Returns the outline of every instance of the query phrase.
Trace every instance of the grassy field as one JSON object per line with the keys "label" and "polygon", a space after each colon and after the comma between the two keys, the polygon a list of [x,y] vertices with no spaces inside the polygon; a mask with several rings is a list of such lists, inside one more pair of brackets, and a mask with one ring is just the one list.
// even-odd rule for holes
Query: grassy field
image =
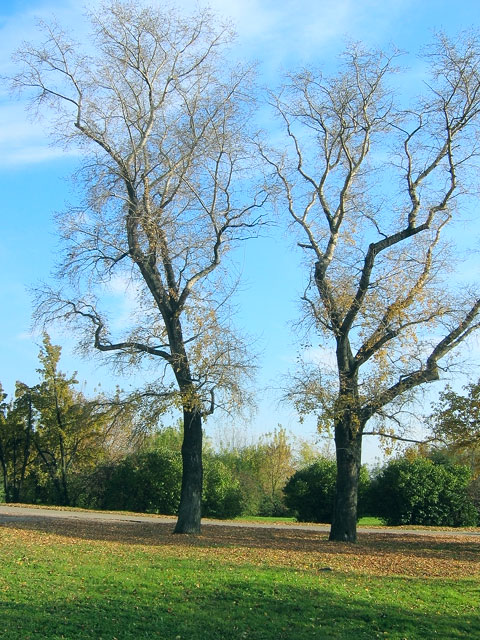
{"label": "grassy field", "polygon": [[[287,523],[293,524],[297,523],[296,518],[292,517],[275,517],[253,516],[239,516],[236,520],[245,522],[270,523],[274,524],[279,523]],[[359,519],[358,524],[360,526],[382,526],[382,522],[379,518],[367,516]]]}
{"label": "grassy field", "polygon": [[325,534],[288,528],[260,529],[205,525],[201,536],[172,536],[173,525],[154,522],[92,522],[77,520],[50,519],[19,524],[7,523],[0,527],[1,560],[0,579],[0,638],[27,640],[31,638],[81,640],[171,639],[220,640],[307,640],[329,638],[361,639],[384,638],[401,639],[480,638],[480,539],[476,537],[390,535],[384,532],[361,534],[356,546],[328,542]]}

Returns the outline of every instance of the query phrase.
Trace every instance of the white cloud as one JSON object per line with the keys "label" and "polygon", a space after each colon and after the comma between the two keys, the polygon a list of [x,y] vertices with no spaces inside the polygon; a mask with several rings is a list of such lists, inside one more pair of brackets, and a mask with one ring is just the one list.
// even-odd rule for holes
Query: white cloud
{"label": "white cloud", "polygon": [[303,359],[308,362],[331,369],[336,369],[336,354],[334,349],[326,347],[319,346],[317,347],[311,347],[306,350],[303,355]]}
{"label": "white cloud", "polygon": [[[410,49],[411,39],[416,40],[414,48],[425,41],[417,41],[420,37],[428,40],[430,32],[440,20],[450,13],[445,3],[438,0],[426,0],[417,7],[412,0],[289,0],[178,0],[174,3],[170,0],[171,5],[188,14],[195,10],[197,6],[210,6],[215,13],[232,21],[239,35],[233,55],[248,60],[260,60],[261,84],[277,84],[279,71],[304,64],[317,65],[326,71],[334,66],[336,56],[344,47],[346,39],[361,40],[372,46],[382,46],[398,38],[397,45]],[[13,68],[9,55],[23,42],[38,39],[36,18],[50,20],[54,16],[78,37],[86,33],[87,25],[83,4],[73,0],[29,0],[24,11],[8,15],[8,9],[0,9],[0,75],[12,74]],[[2,166],[34,162],[43,162],[61,155],[60,151],[46,150],[48,145],[41,123],[26,123],[26,117],[20,104],[16,104],[10,111],[1,109],[0,118],[3,133],[0,137],[0,162]],[[470,0],[462,6],[463,15],[476,3]],[[87,8],[91,9],[100,4],[100,0],[89,0]],[[440,4],[437,14],[432,9]],[[153,3],[165,7],[159,0]],[[19,136],[14,140],[14,132],[19,132]]]}
{"label": "white cloud", "polygon": [[136,287],[134,283],[128,276],[120,275],[114,275],[105,287],[106,294],[109,296],[108,304],[109,310],[114,312],[110,315],[112,319],[111,326],[115,331],[121,331],[131,327],[135,315],[138,311],[138,303]]}
{"label": "white cloud", "polygon": [[[279,67],[288,67],[290,63],[299,64],[330,60],[343,49],[346,39],[362,40],[368,43],[380,42],[384,37],[389,40],[398,20],[409,13],[413,0],[361,0],[282,0],[213,0],[207,3],[219,14],[232,19],[240,38],[239,48],[245,57],[252,56],[260,60],[267,69],[278,71]],[[188,0],[184,0],[181,6],[188,9],[194,4]]]}
{"label": "white cloud", "polygon": [[41,331],[36,331],[31,330],[27,331],[23,331],[19,333],[15,336],[15,339],[21,342],[28,341],[34,341],[38,340],[41,336]]}
{"label": "white cloud", "polygon": [[0,129],[0,167],[14,167],[54,160],[64,157],[77,157],[80,153],[76,150],[65,150],[58,146],[52,145],[44,130],[49,124],[45,121],[31,121],[27,119],[27,115],[22,104],[11,104],[9,105],[0,105],[0,121],[4,124]]}
{"label": "white cloud", "polygon": [[[55,18],[59,23],[76,32],[81,31],[83,23],[81,16],[84,12],[82,5],[72,0],[60,3],[54,0],[45,2],[31,2],[24,11],[8,15],[5,8],[0,8],[0,78],[4,78],[0,83],[0,167],[11,167],[54,160],[64,156],[78,155],[78,152],[65,152],[62,148],[52,146],[47,133],[50,129],[50,121],[46,118],[33,118],[27,113],[25,101],[17,100],[9,96],[9,82],[7,78],[15,74],[15,63],[12,59],[14,52],[22,47],[22,42],[35,42],[40,36],[37,24],[39,19],[49,21]],[[90,7],[95,3],[89,2]]]}
{"label": "white cloud", "polygon": [[41,163],[59,159],[60,158],[75,156],[77,155],[73,153],[67,153],[60,149],[39,144],[38,146],[32,145],[18,146],[18,148],[9,148],[6,152],[0,147],[0,167],[5,167],[12,168],[18,166],[23,166],[28,164]]}
{"label": "white cloud", "polygon": [[[365,0],[359,3],[355,0],[282,0],[200,0],[200,5],[209,6],[219,15],[231,19],[237,30],[239,37],[235,54],[245,59],[259,59],[262,64],[263,82],[268,82],[268,78],[276,78],[279,69],[320,60],[331,60],[342,47],[346,36],[364,40],[387,30],[399,13],[407,11],[412,0],[392,0],[387,3],[380,0]],[[38,40],[37,19],[51,20],[53,16],[78,36],[85,32],[88,23],[83,19],[84,7],[73,0],[65,2],[42,0],[28,4],[26,10],[20,13],[0,16],[0,74],[8,75],[13,73],[11,54],[24,41]],[[0,120],[2,124],[0,135],[0,166],[7,166],[52,160],[62,156],[64,152],[50,147],[44,131],[48,129],[48,121],[29,121],[21,103],[0,106]],[[193,12],[198,3],[194,0],[178,0],[175,6],[185,13]],[[91,10],[98,2],[93,0],[87,5]]]}

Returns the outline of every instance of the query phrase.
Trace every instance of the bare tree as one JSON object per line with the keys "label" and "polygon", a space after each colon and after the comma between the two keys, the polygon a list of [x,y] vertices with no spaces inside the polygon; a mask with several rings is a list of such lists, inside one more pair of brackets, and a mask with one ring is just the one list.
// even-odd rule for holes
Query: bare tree
{"label": "bare tree", "polygon": [[[217,407],[241,400],[242,382],[249,371],[252,356],[230,325],[227,303],[234,282],[220,267],[221,259],[234,242],[253,233],[264,197],[261,189],[255,190],[249,177],[249,152],[245,133],[251,110],[251,69],[227,65],[224,51],[233,36],[227,27],[218,26],[209,10],[185,18],[172,11],[138,7],[135,3],[112,2],[90,16],[93,38],[86,48],[72,42],[57,25],[41,25],[47,36],[42,47],[26,44],[16,55],[20,69],[13,86],[31,93],[35,106],[53,109],[57,117],[53,132],[60,142],[79,145],[85,159],[80,175],[86,196],[85,205],[58,216],[65,249],[58,271],[61,287],[42,291],[38,303],[38,315],[45,320],[70,320],[85,331],[82,341],[132,367],[147,359],[163,363],[155,381],[138,395],[163,408],[172,403],[182,409],[184,422],[182,492],[176,533],[200,531],[202,480],[202,419]],[[105,299],[113,280],[124,282],[131,294],[132,312],[122,334],[112,321]]]}
{"label": "bare tree", "polygon": [[407,109],[398,104],[390,87],[397,55],[365,50],[354,44],[344,54],[342,71],[330,79],[308,70],[291,76],[283,90],[271,99],[287,137],[287,150],[261,149],[272,172],[283,210],[288,210],[292,225],[297,231],[310,277],[303,296],[306,319],[322,337],[324,348],[333,348],[337,359],[333,394],[325,370],[307,363],[289,393],[301,411],[321,414],[326,403],[334,426],[338,474],[330,540],[356,541],[357,492],[363,435],[375,433],[388,437],[403,437],[395,428],[365,430],[371,418],[391,416],[419,385],[439,379],[441,370],[449,365],[447,355],[479,327],[479,290],[461,292],[449,273],[459,252],[448,253],[449,230],[461,214],[459,208],[477,162],[480,103],[480,42],[476,35],[464,34],[455,43],[440,35],[426,54],[432,73],[422,98]]}

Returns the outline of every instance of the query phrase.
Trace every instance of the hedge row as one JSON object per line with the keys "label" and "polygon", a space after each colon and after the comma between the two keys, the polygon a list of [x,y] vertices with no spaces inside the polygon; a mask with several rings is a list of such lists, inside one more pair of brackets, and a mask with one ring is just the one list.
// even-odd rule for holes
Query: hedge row
{"label": "hedge row", "polygon": [[[360,471],[358,499],[358,518],[367,515],[380,517],[387,525],[464,526],[474,526],[480,523],[480,513],[472,498],[472,474],[468,467],[444,461],[440,463],[428,458],[417,457],[411,460],[406,458],[390,461],[371,481],[365,466]],[[321,459],[310,466],[295,473],[287,483],[284,489],[286,504],[299,521],[331,523],[336,475],[336,466],[333,460]]]}

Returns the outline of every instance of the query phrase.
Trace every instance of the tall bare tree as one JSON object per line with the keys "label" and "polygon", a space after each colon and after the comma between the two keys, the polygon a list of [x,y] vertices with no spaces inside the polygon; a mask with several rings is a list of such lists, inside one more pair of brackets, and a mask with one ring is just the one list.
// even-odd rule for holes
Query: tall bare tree
{"label": "tall bare tree", "polygon": [[479,327],[479,290],[461,291],[450,272],[459,251],[450,256],[443,239],[452,238],[450,229],[461,215],[460,205],[477,163],[480,104],[480,42],[476,34],[463,34],[455,43],[441,35],[425,55],[432,71],[422,98],[406,107],[399,105],[390,87],[396,56],[352,46],[345,52],[341,71],[330,79],[310,70],[291,76],[282,91],[272,96],[272,104],[286,133],[287,151],[261,147],[279,192],[280,204],[298,233],[309,275],[303,298],[306,319],[322,337],[322,347],[334,349],[336,361],[334,391],[329,393],[326,371],[306,363],[290,394],[301,410],[319,414],[329,404],[334,427],[338,470],[331,540],[356,541],[357,493],[363,435],[375,433],[393,437],[401,435],[394,429],[366,429],[371,418],[391,416],[419,385],[439,379],[441,369],[448,366],[448,354]]}
{"label": "tall bare tree", "polygon": [[[183,410],[184,425],[182,494],[176,533],[200,531],[202,480],[202,419],[216,407],[242,395],[242,381],[249,370],[251,355],[231,328],[226,305],[234,280],[218,266],[233,242],[253,233],[264,197],[262,190],[252,189],[249,174],[249,155],[245,134],[251,110],[251,69],[228,65],[225,52],[232,37],[229,28],[219,26],[209,10],[184,18],[174,11],[140,7],[135,3],[112,2],[90,16],[93,38],[86,48],[75,43],[56,25],[42,25],[47,37],[42,47],[25,44],[16,56],[21,69],[13,85],[32,94],[35,105],[52,109],[57,117],[52,131],[60,141],[80,146],[85,160],[81,174],[86,195],[85,204],[58,217],[65,244],[64,259],[58,270],[61,287],[42,291],[37,312],[47,321],[63,318],[85,329],[83,344],[92,343],[99,350],[131,366],[147,359],[162,363],[156,381],[143,390],[143,396],[163,405],[174,403]],[[123,332],[112,321],[105,301],[113,278],[129,287],[132,310]]]}

